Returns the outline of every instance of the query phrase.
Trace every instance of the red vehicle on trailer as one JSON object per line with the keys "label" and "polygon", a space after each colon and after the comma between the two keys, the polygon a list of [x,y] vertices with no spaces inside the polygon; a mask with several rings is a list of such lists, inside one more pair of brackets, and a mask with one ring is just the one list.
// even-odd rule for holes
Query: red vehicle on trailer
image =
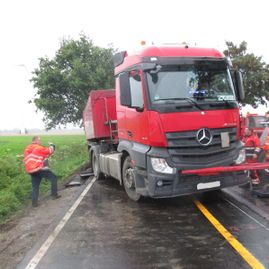
{"label": "red vehicle on trailer", "polygon": [[126,52],[117,53],[114,58],[116,83],[116,90],[91,91],[84,112],[84,124],[93,171],[97,178],[106,175],[116,178],[124,187],[128,196],[133,200],[138,201],[142,195],[155,198],[170,197],[217,189],[247,183],[246,170],[266,168],[269,164],[245,164],[245,151],[240,138],[240,122],[238,102],[244,99],[241,74],[237,71],[233,71],[230,63],[218,50],[184,46],[166,46],[160,47],[143,47],[139,52],[130,55]]}

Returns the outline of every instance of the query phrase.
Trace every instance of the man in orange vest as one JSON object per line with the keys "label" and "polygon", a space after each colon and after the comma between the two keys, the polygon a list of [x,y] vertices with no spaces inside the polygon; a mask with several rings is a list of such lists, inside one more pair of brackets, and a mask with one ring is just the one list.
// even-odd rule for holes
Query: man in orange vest
{"label": "man in orange vest", "polygon": [[39,186],[41,182],[42,178],[48,178],[51,183],[51,194],[53,199],[57,199],[61,197],[58,193],[57,188],[57,178],[55,174],[49,169],[48,164],[48,157],[52,155],[55,150],[55,145],[50,143],[49,147],[45,147],[41,145],[41,140],[39,136],[34,136],[32,140],[32,144],[28,145],[25,149],[24,154],[24,163],[26,172],[31,175],[32,185],[32,207],[38,207]]}

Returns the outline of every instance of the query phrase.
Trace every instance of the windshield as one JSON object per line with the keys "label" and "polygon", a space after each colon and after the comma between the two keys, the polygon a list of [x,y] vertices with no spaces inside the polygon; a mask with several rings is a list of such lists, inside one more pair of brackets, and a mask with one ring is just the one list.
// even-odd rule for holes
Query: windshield
{"label": "windshield", "polygon": [[157,71],[153,70],[146,73],[147,80],[149,91],[150,99],[152,103],[166,103],[167,100],[191,100],[204,102],[208,100],[221,101],[236,101],[232,81],[229,70],[224,62],[216,61],[198,61],[193,64],[162,66]]}

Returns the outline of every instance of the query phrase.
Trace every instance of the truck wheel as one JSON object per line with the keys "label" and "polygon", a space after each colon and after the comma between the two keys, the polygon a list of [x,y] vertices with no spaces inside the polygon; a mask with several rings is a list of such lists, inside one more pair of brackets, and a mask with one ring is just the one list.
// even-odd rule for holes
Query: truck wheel
{"label": "truck wheel", "polygon": [[98,181],[100,179],[104,176],[103,175],[100,170],[100,167],[98,159],[96,153],[93,151],[91,155],[91,162],[94,176],[95,176]]}
{"label": "truck wheel", "polygon": [[123,184],[126,192],[129,198],[134,201],[138,201],[141,197],[141,195],[136,192],[135,181],[134,168],[131,162],[131,159],[129,155],[124,161],[122,172]]}

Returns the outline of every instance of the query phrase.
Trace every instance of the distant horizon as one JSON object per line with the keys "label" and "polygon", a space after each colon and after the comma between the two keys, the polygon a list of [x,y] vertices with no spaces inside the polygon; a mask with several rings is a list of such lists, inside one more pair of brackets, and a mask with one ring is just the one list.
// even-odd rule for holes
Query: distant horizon
{"label": "distant horizon", "polygon": [[24,136],[43,135],[59,135],[66,134],[64,135],[80,134],[84,134],[84,132],[83,128],[77,128],[55,129],[51,129],[49,130],[36,128],[23,130],[18,128],[14,128],[16,129],[8,130],[0,130],[0,137],[3,136],[13,136],[11,135],[20,136]]}

